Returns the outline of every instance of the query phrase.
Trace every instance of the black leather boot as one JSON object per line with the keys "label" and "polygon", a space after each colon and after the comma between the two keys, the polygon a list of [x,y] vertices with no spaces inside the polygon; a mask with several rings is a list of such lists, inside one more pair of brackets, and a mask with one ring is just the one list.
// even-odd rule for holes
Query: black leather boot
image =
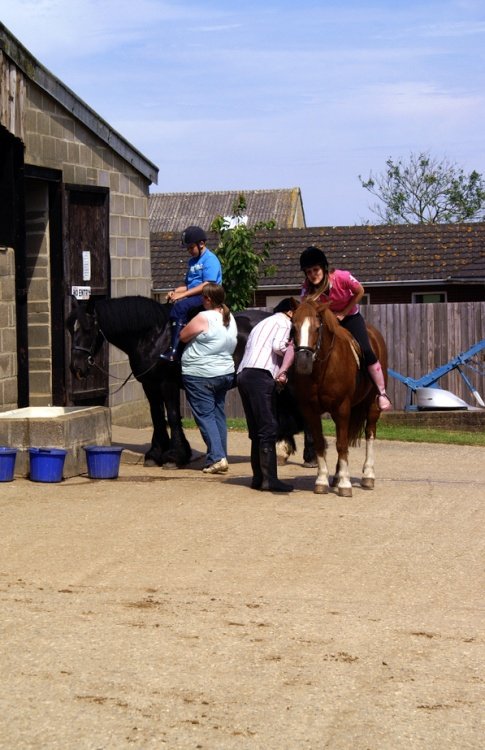
{"label": "black leather boot", "polygon": [[253,474],[250,487],[258,490],[262,488],[263,476],[260,463],[260,451],[259,440],[252,440],[251,443],[251,466]]}
{"label": "black leather boot", "polygon": [[287,493],[293,491],[293,486],[287,483],[280,481],[277,476],[277,465],[276,448],[274,443],[260,443],[259,455],[260,463],[263,479],[261,486],[261,491],[281,492]]}
{"label": "black leather boot", "polygon": [[171,345],[169,349],[164,353],[160,355],[160,359],[169,362],[174,363],[179,361],[177,349],[178,349],[180,334],[181,329],[184,327],[185,323],[181,323],[177,321],[172,321],[171,326]]}

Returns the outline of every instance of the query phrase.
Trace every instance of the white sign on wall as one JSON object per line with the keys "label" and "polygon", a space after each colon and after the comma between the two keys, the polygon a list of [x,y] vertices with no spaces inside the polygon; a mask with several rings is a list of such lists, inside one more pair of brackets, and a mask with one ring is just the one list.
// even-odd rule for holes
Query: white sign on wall
{"label": "white sign on wall", "polygon": [[72,296],[79,300],[86,300],[90,298],[91,292],[91,286],[71,286],[71,292]]}
{"label": "white sign on wall", "polygon": [[91,281],[91,255],[90,251],[83,251],[82,254],[83,276],[83,281]]}

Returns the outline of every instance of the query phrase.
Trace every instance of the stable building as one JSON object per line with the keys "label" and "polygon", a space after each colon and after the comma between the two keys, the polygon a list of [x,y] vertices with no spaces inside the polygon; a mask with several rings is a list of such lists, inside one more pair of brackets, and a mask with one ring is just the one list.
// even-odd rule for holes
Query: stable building
{"label": "stable building", "polygon": [[149,186],[157,181],[158,169],[73,92],[37,61],[1,23],[0,26],[0,410],[29,406],[110,405],[113,421],[129,422],[146,407],[142,387],[134,380],[115,393],[117,384],[129,374],[128,358],[117,349],[104,347],[102,365],[85,383],[74,381],[69,370],[70,341],[64,325],[71,306],[71,297],[116,297],[132,294],[150,296],[152,287],[148,211]]}

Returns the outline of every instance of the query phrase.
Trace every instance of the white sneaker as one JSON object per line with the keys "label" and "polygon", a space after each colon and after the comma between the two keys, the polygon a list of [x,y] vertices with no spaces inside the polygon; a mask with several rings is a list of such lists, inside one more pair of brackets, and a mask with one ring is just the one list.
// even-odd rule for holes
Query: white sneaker
{"label": "white sneaker", "polygon": [[203,473],[210,474],[217,474],[226,473],[229,469],[227,458],[223,458],[213,464],[202,469]]}

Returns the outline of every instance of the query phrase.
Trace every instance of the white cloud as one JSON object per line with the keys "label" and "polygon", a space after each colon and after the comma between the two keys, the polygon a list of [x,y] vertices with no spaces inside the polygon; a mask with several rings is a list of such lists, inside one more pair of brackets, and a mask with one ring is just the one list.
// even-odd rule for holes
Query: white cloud
{"label": "white cloud", "polygon": [[353,223],[366,213],[367,197],[356,176],[383,168],[387,159],[427,149],[485,173],[485,156],[482,133],[485,110],[482,39],[485,28],[483,1],[465,0],[436,1],[341,0],[338,4],[283,0],[248,0],[244,5],[213,0],[0,0],[0,16],[2,21],[39,60],[160,168],[160,190],[191,190],[301,186],[308,223]]}

